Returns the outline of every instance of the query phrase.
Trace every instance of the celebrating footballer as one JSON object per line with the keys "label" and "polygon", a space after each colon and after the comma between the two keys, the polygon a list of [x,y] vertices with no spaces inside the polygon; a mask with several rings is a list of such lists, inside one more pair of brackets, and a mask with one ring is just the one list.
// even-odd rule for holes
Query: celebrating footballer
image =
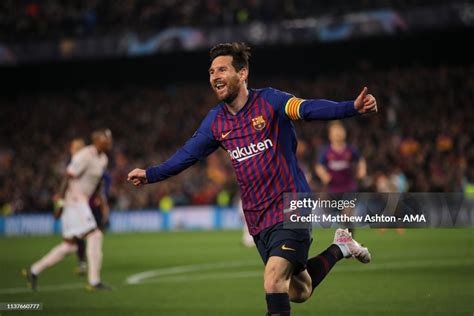
{"label": "celebrating footballer", "polygon": [[289,192],[310,192],[310,187],[297,163],[296,154],[297,140],[292,121],[302,120],[309,121],[342,119],[377,111],[377,102],[365,86],[353,101],[337,102],[319,99],[301,99],[290,94],[272,88],[254,89],[248,88],[250,48],[243,43],[226,43],[217,45],[211,49],[209,75],[210,84],[220,103],[210,110],[193,136],[168,160],[158,165],[144,169],[135,169],[128,174],[128,181],[137,186],[159,182],[176,175],[221,147],[228,152],[239,185],[246,222],[265,266],[264,275],[264,287],[267,305],[267,315],[290,315],[290,302],[300,303],[306,301],[336,263],[343,258],[355,258],[364,264],[371,261],[369,250],[355,241],[347,230],[339,229],[335,232],[334,242],[324,251],[316,256],[309,257],[309,250],[312,240],[311,229],[288,229],[283,226],[284,216],[283,194]]}

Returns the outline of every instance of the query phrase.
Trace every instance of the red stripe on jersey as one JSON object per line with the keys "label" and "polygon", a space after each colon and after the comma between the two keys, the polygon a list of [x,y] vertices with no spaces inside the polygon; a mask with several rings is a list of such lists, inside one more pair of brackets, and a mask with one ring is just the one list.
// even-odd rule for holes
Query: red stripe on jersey
{"label": "red stripe on jersey", "polygon": [[[289,186],[290,192],[296,192],[296,186],[294,181],[294,177],[291,176],[291,172],[290,172],[288,163],[280,146],[278,148],[278,156],[282,158],[282,165],[284,169],[285,173],[286,176],[289,181]],[[277,131],[276,133],[278,136],[279,130],[279,126],[280,125],[276,124]],[[267,103],[268,106],[271,107],[271,105]]]}
{"label": "red stripe on jersey", "polygon": [[269,137],[273,142],[275,147],[272,148],[273,152],[271,151],[268,152],[269,160],[268,166],[271,171],[272,179],[267,179],[267,191],[273,190],[272,198],[268,202],[266,206],[267,209],[265,219],[261,224],[262,225],[261,229],[271,226],[275,219],[278,215],[278,210],[274,208],[276,199],[283,188],[281,180],[279,176],[278,170],[279,166],[278,155],[276,155],[276,148],[274,148],[278,146],[278,132],[274,125],[278,125],[278,123],[274,121],[276,118],[274,114],[273,108],[270,106],[261,98],[262,110],[271,121],[272,122],[270,131],[269,132]]}
{"label": "red stripe on jersey", "polygon": [[[277,152],[279,172],[279,177],[283,182],[287,182],[286,186],[283,184],[284,188],[280,190],[281,194],[275,206],[278,211],[278,220],[276,217],[274,224],[278,223],[284,220],[284,214],[283,210],[284,206],[283,199],[283,193],[288,191],[292,192],[296,192],[296,186],[294,181],[294,177],[291,174],[288,163],[284,154],[282,151],[282,147],[278,145]],[[279,135],[279,124],[277,123],[275,125],[276,133],[274,134]],[[266,105],[271,108],[271,105],[266,102]]]}
{"label": "red stripe on jersey", "polygon": [[[260,168],[264,169],[264,170],[268,169],[271,171],[262,174],[262,183],[263,181],[262,189],[266,194],[266,198],[264,202],[264,206],[265,210],[261,217],[261,221],[259,223],[259,228],[261,229],[271,222],[273,215],[273,211],[270,207],[274,199],[278,192],[272,180],[275,178],[275,174],[276,170],[273,164],[274,151],[274,147],[264,153],[264,160]],[[259,98],[259,113],[267,119],[268,123],[272,123],[274,118],[271,112],[266,111],[262,98]],[[274,145],[276,144],[275,139],[272,134],[272,130],[271,129],[273,124],[269,124],[268,129],[265,135],[266,139],[270,139]]]}
{"label": "red stripe on jersey", "polygon": [[[258,162],[262,157],[258,156],[253,159],[249,159],[249,169],[253,178],[252,185],[253,190],[256,194],[256,199],[254,202],[254,206],[259,210],[262,206],[263,201],[263,207],[265,206],[264,202],[266,197],[263,180],[261,176],[260,169]],[[254,99],[252,105],[247,114],[247,119],[246,132],[248,135],[247,139],[248,143],[257,143],[261,141],[254,127],[250,122],[252,122],[252,118],[256,117],[260,113],[259,108],[258,99]]]}
{"label": "red stripe on jersey", "polygon": [[[246,189],[242,191],[242,196],[243,204],[245,204],[245,209],[250,209],[252,205],[254,205],[257,199],[254,192],[249,189],[249,183],[248,179],[251,177],[249,168],[248,167],[248,160],[239,162],[235,159],[233,162],[236,173],[242,173],[240,174],[247,179],[242,179],[242,184],[245,184]],[[237,132],[237,136],[233,143],[234,148],[241,147],[241,148],[245,147],[245,143],[243,137],[244,130],[243,129],[243,124],[237,115],[232,118],[235,125],[234,130],[235,128]]]}

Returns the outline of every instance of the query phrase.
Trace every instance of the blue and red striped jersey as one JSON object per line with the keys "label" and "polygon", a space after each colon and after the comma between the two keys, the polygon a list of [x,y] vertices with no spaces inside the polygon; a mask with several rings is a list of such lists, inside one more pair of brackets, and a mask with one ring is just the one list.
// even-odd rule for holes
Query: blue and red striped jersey
{"label": "blue and red striped jersey", "polygon": [[161,181],[180,172],[211,153],[220,147],[227,151],[232,163],[240,189],[244,213],[250,234],[255,235],[264,229],[283,221],[283,192],[309,192],[310,188],[298,164],[296,156],[297,139],[292,120],[319,120],[339,119],[356,115],[353,101],[337,102],[325,100],[305,100],[272,88],[263,89],[249,89],[249,97],[243,108],[235,115],[230,113],[224,102],[220,103],[209,112],[191,139],[168,160],[160,165],[146,169],[147,178],[149,183]]}
{"label": "blue and red striped jersey", "polygon": [[347,192],[353,192],[357,190],[357,185],[356,172],[354,164],[358,162],[361,158],[359,152],[352,146],[348,145],[340,151],[337,151],[329,144],[322,152],[319,158],[319,163],[323,165],[327,170],[331,177],[331,179],[328,185],[328,192],[336,193]]}

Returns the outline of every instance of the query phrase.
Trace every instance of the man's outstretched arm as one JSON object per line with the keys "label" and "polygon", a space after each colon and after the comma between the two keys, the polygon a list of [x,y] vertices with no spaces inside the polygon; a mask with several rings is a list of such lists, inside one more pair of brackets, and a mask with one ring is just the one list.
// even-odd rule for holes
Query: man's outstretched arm
{"label": "man's outstretched arm", "polygon": [[352,101],[336,102],[322,99],[306,100],[293,97],[288,100],[285,105],[285,112],[290,119],[295,120],[303,119],[304,120],[325,120],[340,119],[366,113],[377,112],[377,105],[375,97],[368,93],[367,87],[364,87],[356,99]]}
{"label": "man's outstretched arm", "polygon": [[196,132],[191,139],[170,158],[158,166],[154,166],[146,169],[142,169],[136,168],[129,173],[127,180],[136,186],[162,181],[181,172],[191,166],[199,160],[203,159],[213,152],[219,147],[219,143],[215,140],[210,131],[210,125],[207,118],[206,118],[201,126]]}

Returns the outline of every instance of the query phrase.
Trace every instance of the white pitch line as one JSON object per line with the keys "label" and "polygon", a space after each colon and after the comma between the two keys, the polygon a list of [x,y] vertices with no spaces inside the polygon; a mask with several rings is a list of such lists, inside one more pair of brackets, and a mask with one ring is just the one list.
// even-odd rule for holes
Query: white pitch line
{"label": "white pitch line", "polygon": [[[252,260],[246,260],[243,261],[216,262],[170,267],[147,271],[131,275],[126,280],[124,285],[137,284],[145,284],[165,282],[175,283],[216,279],[245,278],[258,277],[262,277],[263,273],[263,266],[260,261]],[[336,267],[331,273],[337,273],[354,272],[361,273],[380,270],[399,270],[403,269],[425,267],[430,268],[468,266],[474,267],[474,259],[463,260],[451,259],[423,259],[421,260],[410,260],[382,263],[373,262],[367,265],[361,265],[356,263],[353,265],[341,265]],[[73,284],[41,285],[38,288],[39,292],[51,292],[55,291],[81,289],[85,287],[85,283],[71,283]],[[189,275],[188,272],[200,272],[209,271],[214,269],[235,268],[238,267],[260,267],[260,270],[251,270],[215,273],[210,273],[199,275]],[[9,294],[32,293],[31,289],[24,287],[0,289],[0,294]]]}
{"label": "white pitch line", "polygon": [[263,269],[258,271],[239,271],[229,272],[215,273],[200,275],[178,275],[174,276],[166,277],[159,279],[144,280],[141,284],[162,283],[160,282],[167,283],[178,283],[192,281],[217,280],[215,279],[228,279],[257,277],[261,277],[263,274]]}
{"label": "white pitch line", "polygon": [[257,261],[251,260],[246,260],[244,261],[237,261],[219,262],[209,263],[195,264],[179,266],[163,268],[143,272],[131,275],[126,279],[125,283],[130,284],[136,284],[140,283],[144,280],[161,276],[184,274],[190,272],[205,271],[222,268],[240,267],[249,266],[255,266]]}
{"label": "white pitch line", "polygon": [[[222,278],[259,277],[263,274],[263,268],[257,271],[252,270],[205,274],[203,275],[186,275],[187,272],[191,272],[210,270],[218,268],[232,267],[222,262],[214,265],[212,263],[200,265],[206,268],[201,270],[196,265],[180,266],[168,269],[167,268],[144,272],[130,276],[126,280],[126,284],[145,284],[165,282],[170,282],[174,283],[205,280]],[[474,266],[474,260],[466,260],[460,261],[455,259],[433,260],[424,259],[426,260],[413,260],[393,262],[379,264],[375,263],[364,265],[357,264],[355,265],[345,265],[336,267],[331,273],[357,272],[361,273],[380,270],[397,270],[410,268],[429,267]],[[244,264],[238,265],[239,261],[234,261],[232,266],[234,267],[238,266],[242,267],[255,266],[255,262],[249,262]]]}

